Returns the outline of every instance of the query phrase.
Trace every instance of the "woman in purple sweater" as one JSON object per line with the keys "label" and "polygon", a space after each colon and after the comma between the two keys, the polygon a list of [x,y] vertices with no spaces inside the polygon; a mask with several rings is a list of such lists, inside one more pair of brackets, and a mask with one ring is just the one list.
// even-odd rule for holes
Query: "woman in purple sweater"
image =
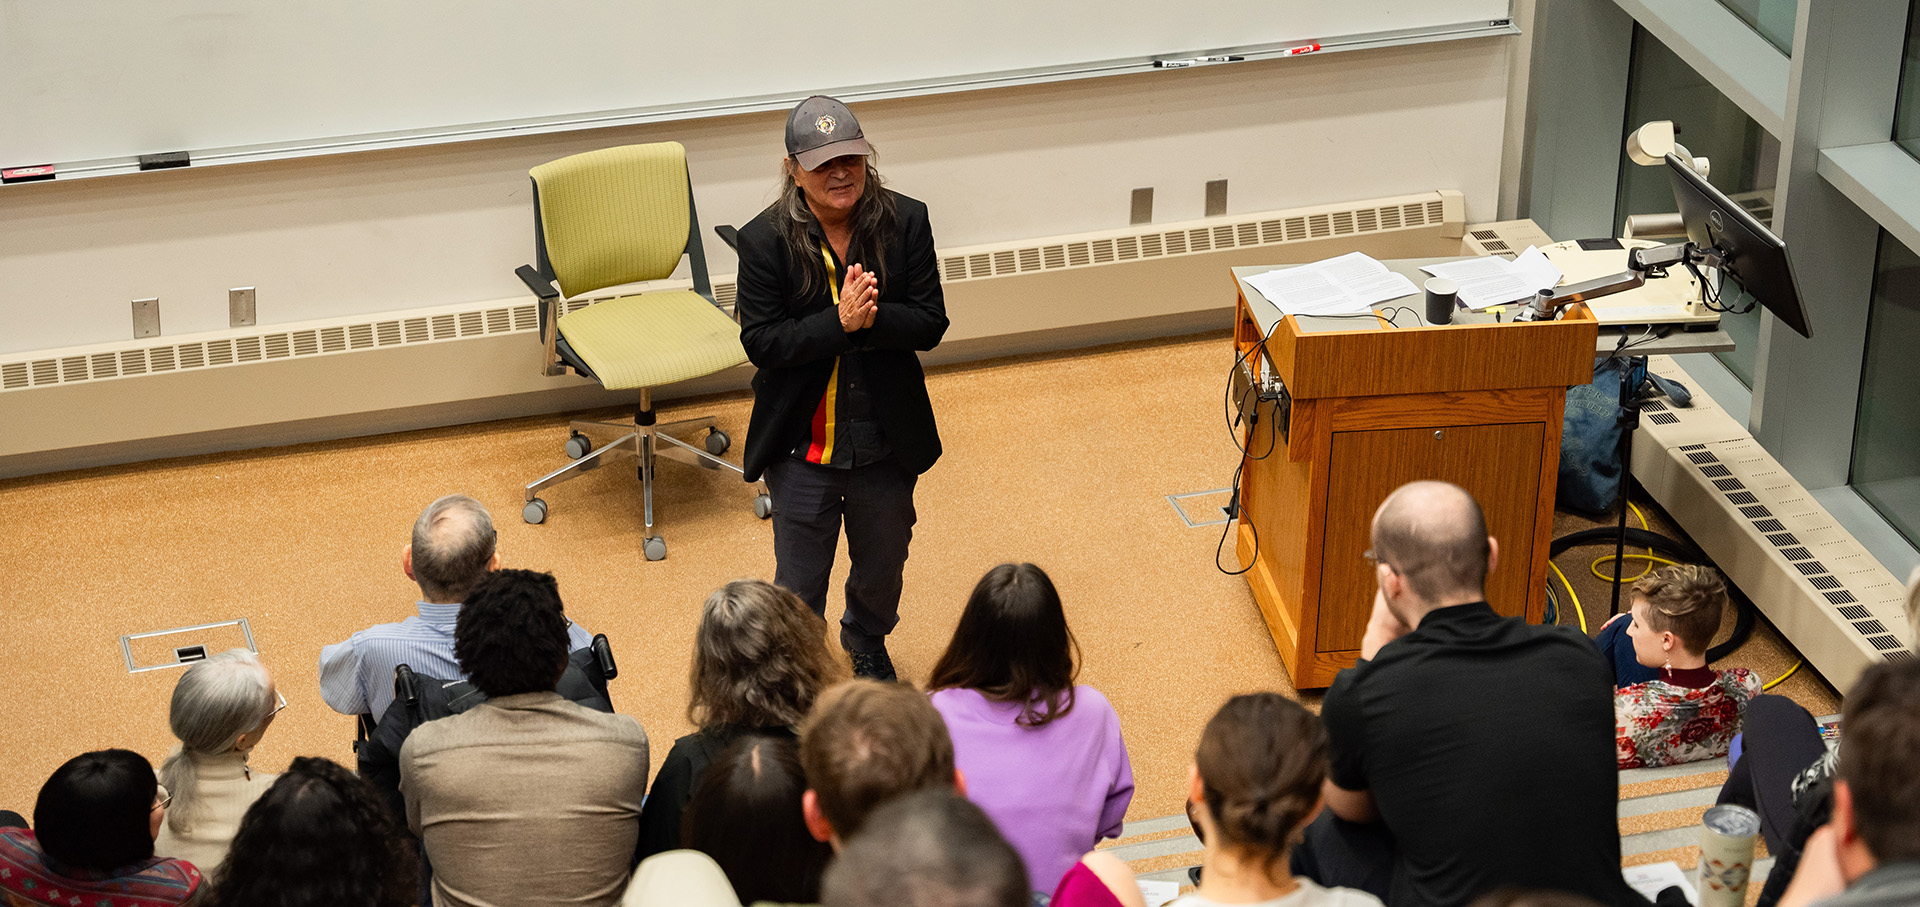
{"label": "woman in purple sweater", "polygon": [[1117,715],[1104,696],[1088,686],[1076,686],[1078,646],[1067,626],[1060,598],[1048,576],[1037,565],[1000,564],[980,579],[928,684],[932,701],[947,723],[969,798],[982,808],[1024,859],[1033,889],[1050,893],[1061,878],[1098,840],[1118,836],[1135,787]]}

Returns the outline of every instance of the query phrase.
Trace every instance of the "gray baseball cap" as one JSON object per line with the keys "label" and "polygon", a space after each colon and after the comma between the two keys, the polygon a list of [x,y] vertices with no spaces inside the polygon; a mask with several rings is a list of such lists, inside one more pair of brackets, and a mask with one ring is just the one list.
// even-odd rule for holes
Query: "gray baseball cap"
{"label": "gray baseball cap", "polygon": [[801,102],[791,111],[786,128],[786,151],[804,170],[813,171],[831,159],[845,155],[869,155],[872,149],[864,138],[859,122],[844,104],[833,98],[815,95]]}

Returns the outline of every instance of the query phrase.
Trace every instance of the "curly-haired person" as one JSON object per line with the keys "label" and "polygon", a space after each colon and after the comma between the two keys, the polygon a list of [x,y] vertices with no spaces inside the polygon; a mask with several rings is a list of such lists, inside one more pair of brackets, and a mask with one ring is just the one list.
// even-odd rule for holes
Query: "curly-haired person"
{"label": "curly-haired person", "polygon": [[743,735],[754,734],[797,740],[796,730],[820,693],[836,679],[840,669],[826,646],[826,622],[790,591],[761,580],[742,579],[727,583],[707,597],[696,636],[689,681],[688,720],[699,729],[676,740],[661,767],[642,813],[640,851],[643,857],[681,847],[683,814],[700,778],[719,753]]}
{"label": "curly-haired person", "polygon": [[329,907],[348,904],[370,907],[408,907],[418,899],[417,860],[412,840],[396,822],[373,787],[346,768],[324,758],[300,757],[252,804],[242,820],[203,907]]}
{"label": "curly-haired person", "polygon": [[647,735],[633,717],[596,711],[568,701],[555,691],[568,660],[568,624],[553,576],[526,570],[502,570],[491,574],[466,596],[455,627],[455,653],[464,674],[489,700],[464,712],[425,723],[409,734],[400,754],[401,785],[410,828],[419,836],[433,872],[433,900],[437,907],[523,903],[535,891],[542,902],[610,907],[620,901],[632,866],[649,763]]}

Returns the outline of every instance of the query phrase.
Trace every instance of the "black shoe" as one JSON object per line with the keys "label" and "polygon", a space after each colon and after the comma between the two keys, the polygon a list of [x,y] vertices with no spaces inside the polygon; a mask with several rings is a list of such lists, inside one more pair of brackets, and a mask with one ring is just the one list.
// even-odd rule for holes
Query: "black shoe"
{"label": "black shoe", "polygon": [[870,652],[849,652],[855,678],[863,677],[889,683],[896,682],[898,678],[888,653],[883,644],[880,649]]}

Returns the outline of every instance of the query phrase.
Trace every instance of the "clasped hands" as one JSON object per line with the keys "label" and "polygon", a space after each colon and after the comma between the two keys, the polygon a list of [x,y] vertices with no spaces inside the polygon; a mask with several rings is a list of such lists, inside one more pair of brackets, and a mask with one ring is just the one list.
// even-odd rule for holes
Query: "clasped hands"
{"label": "clasped hands", "polygon": [[850,333],[873,326],[877,313],[877,278],[865,269],[863,265],[857,263],[849,266],[839,297],[837,316],[844,331]]}

